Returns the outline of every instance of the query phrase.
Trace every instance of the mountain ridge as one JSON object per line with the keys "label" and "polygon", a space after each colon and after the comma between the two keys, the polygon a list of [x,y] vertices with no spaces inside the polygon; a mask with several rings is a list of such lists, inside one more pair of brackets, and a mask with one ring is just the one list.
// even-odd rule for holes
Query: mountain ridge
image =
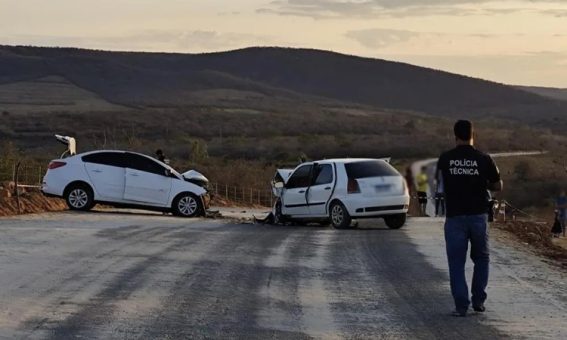
{"label": "mountain ridge", "polygon": [[526,121],[552,120],[567,114],[567,103],[519,88],[503,84],[405,63],[343,54],[324,50],[271,47],[253,47],[223,52],[192,54],[141,52],[117,52],[71,48],[54,48],[19,46],[0,46],[0,84],[55,75],[61,76],[80,87],[98,94],[110,102],[128,106],[186,106],[195,104],[195,99],[188,95],[196,91],[222,89],[257,92],[270,96],[291,98],[295,100],[329,100],[395,110],[422,112],[433,115],[476,118],[493,117]]}

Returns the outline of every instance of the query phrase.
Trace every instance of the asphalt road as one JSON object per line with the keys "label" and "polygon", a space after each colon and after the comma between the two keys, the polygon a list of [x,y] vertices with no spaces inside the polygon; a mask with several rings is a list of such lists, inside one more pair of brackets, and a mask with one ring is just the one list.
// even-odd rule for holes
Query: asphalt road
{"label": "asphalt road", "polygon": [[333,338],[368,339],[424,339],[567,338],[567,328],[564,321],[567,299],[564,271],[502,241],[494,242],[492,276],[486,313],[460,318],[449,316],[453,306],[448,286],[442,235],[442,221],[437,219],[414,219],[402,230],[390,231],[379,221],[365,221],[358,230],[337,230],[321,227],[291,227],[236,224],[221,220],[190,220],[154,215],[114,213],[77,213],[66,212],[0,219],[0,338],[53,339],[77,338],[122,339],[202,339],[206,338],[275,339]]}

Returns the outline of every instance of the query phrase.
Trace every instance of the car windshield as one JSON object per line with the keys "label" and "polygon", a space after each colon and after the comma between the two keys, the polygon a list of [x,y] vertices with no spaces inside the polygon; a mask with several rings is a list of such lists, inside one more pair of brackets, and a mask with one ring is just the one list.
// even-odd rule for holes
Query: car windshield
{"label": "car windshield", "polygon": [[171,173],[178,177],[183,178],[183,176],[176,170],[169,165],[162,162],[158,160],[156,161],[158,162],[166,168],[171,171]]}
{"label": "car windshield", "polygon": [[367,161],[354,162],[345,164],[346,171],[349,178],[355,179],[364,178],[375,177],[396,176],[400,176],[396,169],[386,162],[379,160],[371,160]]}

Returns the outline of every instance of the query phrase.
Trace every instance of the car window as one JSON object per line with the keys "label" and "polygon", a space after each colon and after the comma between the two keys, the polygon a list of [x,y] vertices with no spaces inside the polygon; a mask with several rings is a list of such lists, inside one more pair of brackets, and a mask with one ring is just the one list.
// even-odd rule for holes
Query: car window
{"label": "car window", "polygon": [[82,157],[83,162],[90,163],[105,165],[119,167],[124,167],[125,155],[121,152],[96,152],[98,153],[93,153]]}
{"label": "car window", "polygon": [[308,187],[309,185],[312,165],[305,165],[300,167],[294,172],[290,178],[287,183],[286,188],[295,188]]}
{"label": "car window", "polygon": [[328,184],[333,182],[333,169],[331,165],[329,164],[322,164],[324,165],[319,165],[315,168],[314,175],[315,179],[313,183],[313,185],[319,185]]}
{"label": "car window", "polygon": [[165,172],[166,168],[150,158],[141,155],[130,153],[126,153],[126,158],[125,167],[146,172],[160,175],[165,176]]}
{"label": "car window", "polygon": [[348,176],[348,178],[354,179],[374,177],[396,176],[400,176],[397,170],[385,161],[377,160],[369,161],[354,162],[345,164],[345,168]]}

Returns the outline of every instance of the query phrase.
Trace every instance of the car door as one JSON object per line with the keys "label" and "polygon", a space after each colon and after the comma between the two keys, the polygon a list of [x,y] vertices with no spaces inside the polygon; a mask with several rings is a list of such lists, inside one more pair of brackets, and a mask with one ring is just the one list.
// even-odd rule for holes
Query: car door
{"label": "car door", "polygon": [[312,164],[307,164],[296,169],[289,179],[285,187],[285,190],[282,199],[282,212],[284,215],[303,216],[309,215],[309,209],[307,203],[306,193],[309,186],[311,176]]}
{"label": "car door", "polygon": [[113,202],[119,202],[123,199],[125,184],[125,170],[123,166],[125,156],[123,152],[108,152],[98,152],[83,156],[82,159],[89,178],[95,190],[98,195],[97,200]]}
{"label": "car door", "polygon": [[125,200],[157,206],[164,206],[168,203],[173,179],[166,174],[166,169],[154,160],[149,157],[138,154],[130,153],[126,153],[125,174],[125,185],[124,198]]}
{"label": "car door", "polygon": [[334,183],[334,168],[332,164],[318,164],[314,166],[311,186],[308,189],[307,201],[310,213],[310,215],[317,216],[327,216],[326,206],[332,194]]}

